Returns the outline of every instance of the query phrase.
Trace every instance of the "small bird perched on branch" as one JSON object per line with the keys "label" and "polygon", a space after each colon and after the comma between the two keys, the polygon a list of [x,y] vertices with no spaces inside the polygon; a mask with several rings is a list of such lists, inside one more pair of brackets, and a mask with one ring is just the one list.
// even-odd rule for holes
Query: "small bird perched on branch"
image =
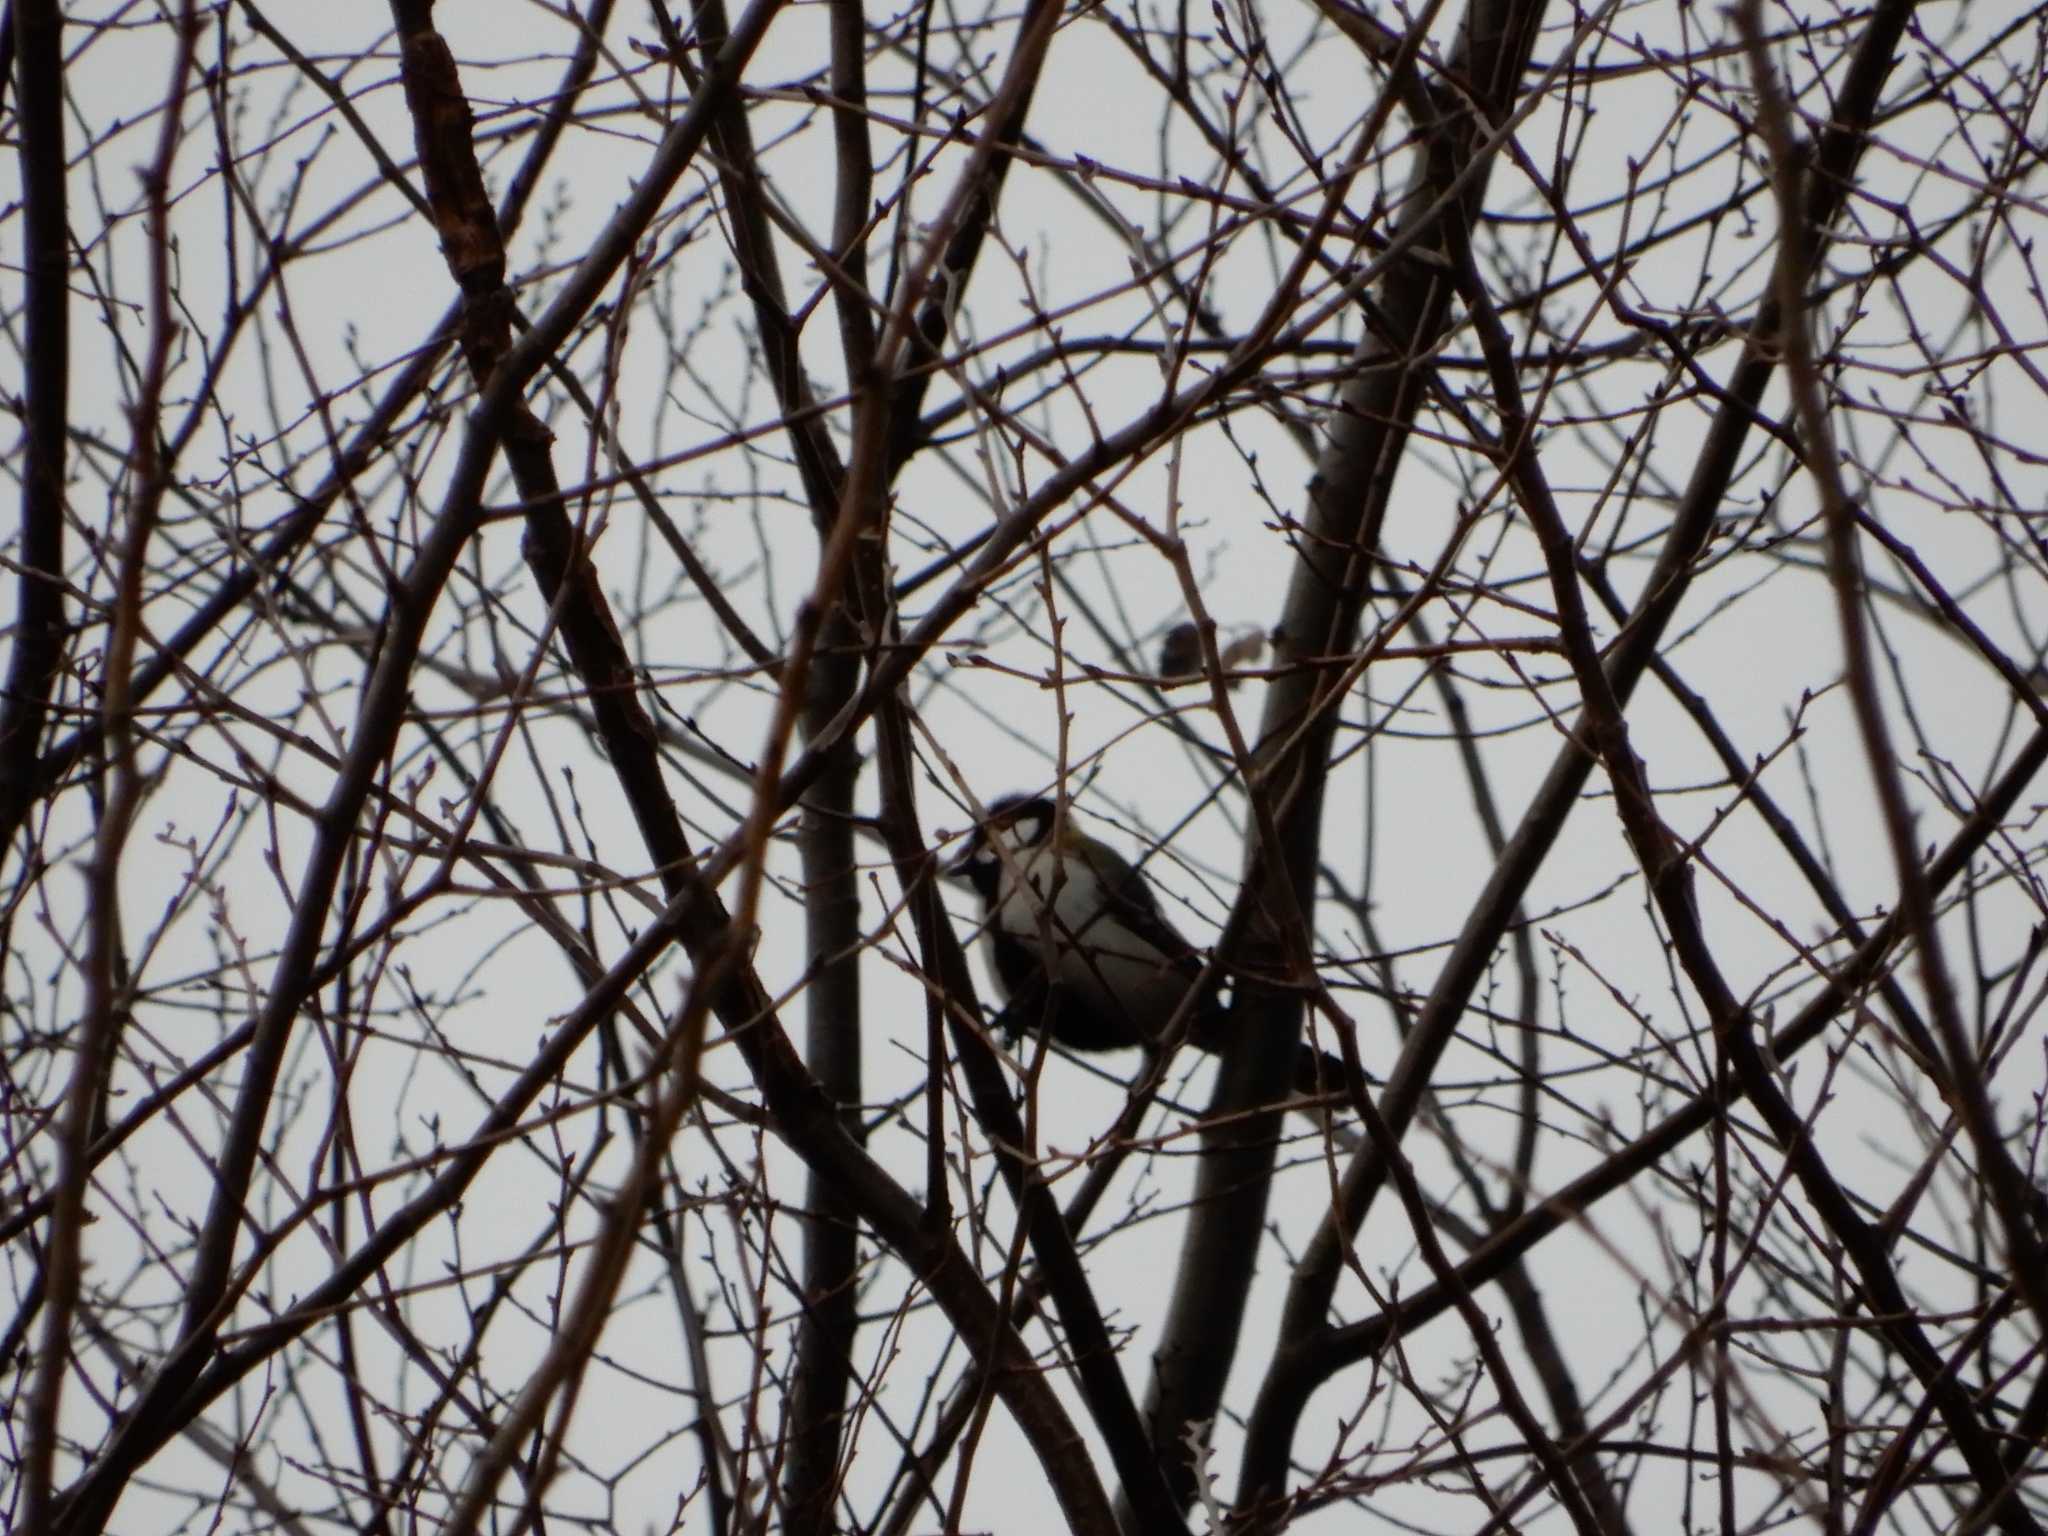
{"label": "small bird perched on branch", "polygon": [[[1013,1036],[1044,1030],[1054,1042],[1080,1052],[1155,1047],[1203,970],[1203,956],[1165,917],[1151,882],[1111,847],[1083,831],[1071,807],[1062,815],[1050,797],[1012,793],[995,800],[944,874],[969,884],[984,904],[986,953],[1005,1006],[1003,1024]],[[1346,1078],[1342,1060],[1303,1043],[1295,1084],[1305,1094],[1343,1092]],[[1208,1052],[1222,1050],[1228,1018],[1211,988],[1187,1025],[1187,1039]]]}
{"label": "small bird perched on branch", "polygon": [[987,954],[1015,1033],[1044,1027],[1055,1041],[1076,1050],[1098,1051],[1153,1044],[1167,1025],[1201,971],[1201,956],[1161,913],[1152,884],[1113,849],[1082,831],[1071,808],[1062,818],[1050,798],[1014,794],[996,800],[945,874],[968,883],[985,903]]}

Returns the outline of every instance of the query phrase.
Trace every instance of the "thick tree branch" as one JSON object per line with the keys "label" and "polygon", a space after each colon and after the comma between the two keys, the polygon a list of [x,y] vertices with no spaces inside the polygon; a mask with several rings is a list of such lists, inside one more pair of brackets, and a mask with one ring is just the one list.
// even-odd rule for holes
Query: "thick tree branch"
{"label": "thick tree branch", "polygon": [[23,437],[20,466],[22,493],[14,640],[0,703],[0,857],[5,853],[36,794],[36,764],[51,694],[63,659],[65,632],[63,594],[65,453],[68,427],[70,239],[66,201],[62,8],[55,0],[21,0],[12,6],[10,41],[20,74],[16,118],[24,223],[22,259],[27,286],[24,318]]}

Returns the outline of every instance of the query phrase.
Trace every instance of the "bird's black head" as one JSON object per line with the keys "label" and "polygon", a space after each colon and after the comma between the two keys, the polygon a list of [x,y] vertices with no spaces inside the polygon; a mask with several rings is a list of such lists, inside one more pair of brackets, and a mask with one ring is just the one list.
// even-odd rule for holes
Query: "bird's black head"
{"label": "bird's black head", "polygon": [[1042,843],[1052,835],[1056,807],[1048,797],[1015,792],[991,801],[984,821],[967,835],[956,859],[942,870],[945,876],[967,882],[986,902],[994,902],[1004,862],[993,840],[1003,838],[1013,858]]}

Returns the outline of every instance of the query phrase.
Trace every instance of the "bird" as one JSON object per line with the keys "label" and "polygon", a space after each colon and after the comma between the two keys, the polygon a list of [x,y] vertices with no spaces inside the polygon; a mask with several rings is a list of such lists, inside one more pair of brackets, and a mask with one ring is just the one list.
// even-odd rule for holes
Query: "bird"
{"label": "bird", "polygon": [[[1013,1037],[1040,1027],[1058,1044],[1085,1053],[1156,1045],[1202,971],[1201,954],[1163,915],[1152,883],[1109,845],[1083,831],[1078,814],[1041,795],[1018,793],[997,798],[944,873],[971,886],[983,902],[986,953],[1005,1006],[1004,1021]],[[1212,995],[1198,1007],[1204,1013],[1219,1012]]]}
{"label": "bird", "polygon": [[[1152,1056],[1203,973],[1204,955],[1165,918],[1153,883],[1114,849],[1085,831],[1071,806],[1063,814],[1051,798],[1026,792],[997,797],[942,873],[971,887],[983,903],[985,949],[1004,1007],[999,1023],[1011,1040],[1039,1030],[1065,1049],[1091,1053],[1138,1047]],[[1294,1072],[1296,1091],[1313,1096],[1344,1092],[1349,1076],[1341,1058],[1302,1041]],[[1220,1052],[1228,1038],[1229,1016],[1210,987],[1185,1021],[1186,1039],[1205,1051]]]}

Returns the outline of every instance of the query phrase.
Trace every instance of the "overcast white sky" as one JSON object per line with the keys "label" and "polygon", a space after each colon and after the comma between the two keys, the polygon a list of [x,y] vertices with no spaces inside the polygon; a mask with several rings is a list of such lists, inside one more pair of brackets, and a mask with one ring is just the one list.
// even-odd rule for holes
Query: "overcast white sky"
{"label": "overcast white sky", "polygon": [[[1038,571],[1023,568],[958,637],[992,665],[936,657],[912,691],[935,737],[985,798],[1084,769],[1079,806],[1128,852],[1176,825],[1215,780],[1214,764],[1158,719],[1160,700],[1139,685],[1042,686],[1052,659]],[[438,905],[405,975],[377,979],[397,1012],[350,1082],[366,1159],[457,1140],[580,988],[560,957],[520,925],[516,912],[491,901]],[[1912,444],[1874,453],[1883,423],[1844,414],[1845,443],[1886,480],[1874,505],[2015,655],[2031,660],[2048,608],[2024,565],[2001,586],[1994,529],[1946,507],[1943,484],[2037,515],[2048,503],[2037,429],[2040,388],[2015,367],[1961,384],[2007,440],[1998,484],[1937,420],[1913,353],[1901,344],[1911,331],[1945,338],[1969,297],[1948,276],[1916,268],[1898,306],[1896,290],[1876,289],[1850,340],[1869,371],[1857,377],[1893,406],[1910,400],[1928,421]],[[1426,994],[1441,951],[1492,868],[1435,696],[1409,661],[1371,670],[1367,691],[1382,714],[1369,754],[1356,754],[1331,782],[1328,858],[1349,886],[1370,878],[1379,942],[1399,953],[1398,975]],[[1269,415],[1242,412],[1191,431],[1115,485],[1116,501],[1160,527],[1178,509],[1212,615],[1232,634],[1273,623],[1293,563],[1272,509],[1301,515],[1309,468],[1292,439]],[[1588,1066],[1643,1045],[1636,1009],[1672,1037],[1691,1029],[1635,884],[1609,900],[1571,910],[1628,876],[1633,864],[1604,797],[1577,811],[1529,899],[1547,987],[1541,1016],[1586,1040]],[[1668,654],[1711,700],[1722,724],[1751,753],[1774,751],[1794,713],[1840,671],[1836,617],[1820,573],[1795,562],[1729,557],[1693,594],[1672,633]],[[1739,993],[1777,991],[1798,944],[1827,925],[1761,826],[1749,815],[1718,819],[1731,797],[1683,714],[1654,685],[1645,685],[1630,713],[1662,812],[1682,837],[1714,828],[1700,885],[1708,930]],[[1132,249],[1082,206],[1069,185],[1021,167],[965,319],[966,337],[995,343],[971,366],[985,385],[997,366],[1041,346],[1019,274],[1029,274],[1030,298],[1044,311],[1076,305],[1072,335],[1127,329],[1156,336],[1158,291],[1129,291]],[[680,188],[678,222],[660,240],[695,226],[662,296],[684,328],[705,319],[688,355],[694,378],[672,371],[652,305],[642,308],[627,340],[615,430],[637,460],[680,453],[774,414],[765,385],[743,392],[745,306],[721,299],[727,257],[722,231],[703,221],[702,174]],[[338,391],[361,369],[402,359],[450,303],[451,286],[432,232],[386,188],[345,215],[366,236],[294,268],[292,319],[320,391]],[[146,959],[155,990],[136,1017],[148,1051],[184,1060],[205,1048],[216,1021],[194,1003],[248,955],[251,985],[259,987],[288,915],[309,832],[289,817],[249,838],[221,874],[221,907],[196,902]],[[768,437],[750,454],[725,449],[661,473],[669,508],[762,634],[779,638],[793,621],[816,547],[781,443]],[[1672,78],[1634,66],[1720,14],[1658,5],[1628,7],[1590,63],[1611,70],[1590,89],[1595,122],[1573,141],[1575,202],[1635,165],[1668,171],[1720,145],[1743,74],[1737,58],[1719,60],[1681,120]],[[1660,1292],[1677,1252],[1697,1240],[1659,1227],[1665,1215],[1649,1187],[1601,1206],[1588,1231],[1547,1244],[1536,1265],[1589,1393],[1644,1370],[1639,1291]],[[1163,143],[1150,90],[1092,16],[1070,16],[1052,54],[1030,130],[1054,156],[1087,158],[1147,178],[1215,167],[1180,127]],[[575,1453],[605,1474],[692,1415],[681,1343],[661,1272],[644,1257],[624,1289],[580,1406]],[[1845,697],[1829,693],[1805,709],[1806,734],[1765,780],[1823,844],[1849,900],[1862,912],[1893,901],[1891,858],[1870,808],[1867,774]],[[1171,571],[1100,507],[1062,538],[1065,664],[1124,664],[1083,610],[1147,658],[1164,628],[1184,615]],[[131,203],[130,168],[147,158],[164,74],[165,34],[149,24],[101,33],[71,66],[74,142],[130,124],[72,183],[81,236],[102,230],[100,206]],[[1114,1324],[1133,1330],[1125,1369],[1141,1394],[1163,1309],[1183,1198],[1192,1174],[1185,1114],[1162,1110],[1174,1155],[1134,1163],[1105,1209],[1147,1212],[1101,1245],[1090,1261]],[[284,455],[263,443],[279,430],[302,449],[323,431],[300,365],[283,345],[243,350],[231,367],[229,398],[242,402],[235,418],[209,420],[185,457],[200,495],[245,498],[243,517],[260,522],[286,502],[261,482]],[[630,91],[607,87],[614,108],[573,129],[513,249],[515,273],[573,261],[629,189],[659,128],[630,109]],[[294,228],[321,214],[373,173],[324,104],[282,67],[238,76],[243,147],[275,138],[257,206],[277,207],[300,165]],[[2014,740],[2008,706],[1995,676],[1930,627],[1888,611],[1918,727],[1964,786],[1980,787]],[[899,574],[922,563],[928,537],[959,540],[1048,472],[990,425],[916,466],[899,486],[892,549]],[[438,19],[487,136],[523,123],[566,47],[560,16],[540,5],[443,3]],[[702,675],[736,659],[700,602],[676,603],[628,638],[655,675],[676,674],[662,694],[713,741],[751,761],[766,728],[770,695],[757,682],[714,683]],[[580,732],[560,721],[536,720],[537,763],[511,753],[495,785],[508,810],[531,831],[572,795],[596,858],[642,876],[646,855],[605,767]],[[1762,199],[1752,220],[1675,242],[1629,274],[1628,301],[1658,314],[1712,302],[1745,316],[1754,306],[1776,227]],[[335,74],[388,149],[410,163],[409,129],[388,41],[375,57],[342,67],[384,36],[377,6],[274,4],[271,18]],[[173,763],[143,810],[127,880],[123,920],[145,934],[187,873],[172,838],[205,837],[225,814],[230,791],[200,762]],[[1331,154],[1370,104],[1348,46],[1317,29],[1309,6],[1275,5],[1260,13],[1309,138]],[[1559,747],[1533,694],[1493,657],[1461,665],[1483,752],[1510,828]],[[236,700],[318,737],[318,718],[298,703],[309,687],[345,742],[360,656],[345,645],[276,657],[274,633],[258,627],[237,643]],[[1887,126],[1885,146],[1866,159],[1870,195],[1856,216],[1871,241],[1885,198],[1905,204],[1926,228],[1972,191],[1937,112]],[[461,1210],[460,1261],[474,1271],[525,1249],[543,1223],[561,1146],[536,1138],[536,1154],[496,1158]],[[230,283],[211,128],[192,106],[176,182],[180,294],[210,328]],[[1150,868],[1169,893],[1169,911],[1200,942],[1211,940],[1235,893],[1241,806],[1233,794],[1198,815]],[[197,1221],[205,1204],[211,1114],[188,1133],[168,1122],[136,1139],[98,1212],[116,1201]],[[1306,1137],[1282,1182],[1232,1407],[1240,1412],[1272,1334],[1289,1253],[1297,1252],[1322,1214],[1328,1183]],[[911,1095],[923,1080],[923,1002],[916,980],[878,952],[867,967],[868,1101]],[[1486,473],[1468,455],[1419,442],[1401,470],[1400,502],[1385,540],[1399,556],[1426,564]],[[1919,1132],[1846,1070],[1825,1124],[1837,1167],[1881,1206]],[[775,192],[813,231],[829,228],[829,133],[798,97],[755,109],[755,133],[771,150]],[[1070,447],[1116,430],[1158,397],[1156,362],[1135,356],[1100,365],[1082,383],[1093,420],[1073,392],[1023,409],[1047,438]],[[1048,1062],[1039,1104],[1041,1145],[1085,1149],[1114,1118],[1132,1061]],[[681,1439],[624,1477],[608,1507],[573,1474],[555,1504],[624,1531],[666,1528],[678,1493],[695,1482],[695,1443]],[[45,880],[33,922],[17,919],[13,985],[36,973],[41,995],[31,1011],[44,1024],[76,1011],[59,945],[75,933],[80,884]],[[1465,551],[1460,571],[1475,580],[1513,573],[1530,612],[1482,603],[1472,630],[1497,639],[1545,633],[1546,593],[1532,540],[1489,520]],[[123,441],[128,386],[107,322],[82,284],[75,307],[73,407],[79,425]],[[1042,1480],[997,1415],[965,1527],[1028,1532],[1051,1517]],[[1490,1038],[1477,1017],[1442,1072],[1482,1155],[1505,1156],[1515,1132]],[[1649,541],[1690,471],[1705,407],[1673,409],[1658,418],[1621,539]],[[458,583],[482,580],[510,615],[503,637],[521,645],[544,615],[524,569],[515,518],[497,523]],[[716,1311],[715,1287],[758,1284],[760,1232],[717,1211],[693,1231],[694,1291]],[[636,596],[672,578],[628,497],[604,505],[609,522],[598,556],[613,593]],[[316,1034],[306,1029],[286,1070],[305,1098],[303,1133],[286,1137],[277,1169],[279,1200],[310,1172],[330,1076]],[[1560,392],[1544,442],[1545,468],[1577,520],[1602,496],[1606,472],[1564,420],[1587,404]],[[792,1200],[802,1186],[791,1158],[728,1129],[713,1140],[697,1133],[677,1146],[685,1181],[723,1189],[719,1156],[769,1165],[766,1184]],[[750,79],[796,85],[822,68],[825,12],[792,6],[771,33]],[[1229,247],[1208,294],[1230,325],[1243,325],[1272,290],[1271,250],[1249,235]],[[549,1343],[545,1294],[574,1266],[522,1287],[531,1316],[493,1331],[492,1374],[515,1385]],[[928,1311],[863,1335],[871,1358],[899,1351],[890,1380],[918,1382],[946,1342]],[[1404,1217],[1382,1201],[1358,1252],[1375,1284],[1421,1284]],[[1988,955],[2004,955],[2041,919],[2030,884],[2004,884],[1983,901],[1976,938]],[[800,909],[773,892],[756,963],[771,992],[802,974]],[[407,1305],[412,1328],[433,1343],[460,1342],[485,1282],[424,1292]],[[2045,326],[2026,265],[2006,253],[1988,269],[1988,304],[2032,329],[2017,339],[2039,349]],[[427,518],[452,458],[447,441],[407,473],[418,473],[417,501],[402,514],[381,468],[364,489],[376,524]],[[1368,1375],[1339,1377],[1296,1448],[1309,1467],[1362,1408]],[[1386,1008],[1360,991],[1346,996],[1368,1068],[1384,1072],[1399,1048]],[[281,1303],[331,1260],[316,1230],[279,1250],[270,1300]],[[86,258],[131,298],[138,292],[139,223],[131,218]],[[879,1157],[914,1191],[925,1177],[917,1125],[884,1124],[874,1140]],[[1410,1364],[1422,1381],[1470,1353],[1454,1320],[1410,1340]],[[1571,1092],[1604,1107],[1622,1135],[1638,1128],[1637,1080],[1626,1071]],[[1547,1139],[1537,1172],[1539,1191],[1564,1183],[1604,1150],[1566,1135]],[[837,333],[822,305],[806,336],[806,362],[827,393],[840,388]],[[94,1263],[109,1272],[144,1262],[136,1233],[104,1218],[90,1234]],[[2019,14],[2014,7],[1927,7],[1928,25],[1989,33]],[[1134,225],[1156,230],[1153,191],[1103,175],[1092,182]],[[455,1256],[454,1231],[439,1228],[395,1279],[425,1285]],[[1254,136],[1299,207],[1313,202],[1266,113]],[[887,1433],[856,1461],[849,1482],[857,1508],[895,1464]],[[189,1487],[219,1480],[195,1450],[166,1452],[149,1479]],[[0,219],[0,290],[19,306],[20,216]],[[123,1507],[120,1529],[150,1530],[162,1511],[183,1507],[139,1484]],[[564,480],[578,480],[591,449],[567,413],[553,419]],[[306,752],[286,752],[280,776],[317,802],[329,771]],[[1415,1486],[1390,1495],[1379,1511],[1431,1527],[1437,1495]],[[526,654],[492,655],[481,627],[441,659],[486,672]],[[638,7],[624,7],[611,36],[612,59],[638,69],[631,42],[652,30]],[[1213,748],[1224,738],[1196,691],[1168,695],[1185,724]],[[716,800],[677,782],[703,842],[730,831]],[[1326,904],[1320,940],[1340,956],[1365,948],[1355,923]],[[1491,206],[1533,215],[1533,195],[1509,168],[1495,175]],[[1764,459],[1726,510],[1732,527],[1782,473]],[[949,153],[914,199],[920,219],[938,211],[959,161]],[[464,1073],[418,1049],[406,1032],[429,1028],[469,1055]],[[866,1306],[886,1318],[907,1282],[898,1267],[878,1269]],[[897,894],[878,845],[865,922],[872,928]],[[1426,1181],[1449,1179],[1435,1141],[1423,1130],[1408,1141]],[[261,1470],[313,1504],[327,1497],[289,1464],[267,1459]],[[1546,107],[1520,133],[1547,165],[1558,120]],[[76,515],[104,526],[108,499],[96,479],[80,481]],[[745,1339],[713,1358],[729,1394],[744,1386]],[[2013,202],[2000,241],[2039,233],[2038,204]],[[1795,478],[1774,515],[1789,529],[1806,516],[1809,489]],[[1613,574],[1632,597],[1655,546],[1614,562]],[[745,1071],[729,1049],[711,1056],[711,1076],[738,1093]],[[1704,176],[1680,200],[1722,192],[1752,162]],[[91,812],[76,793],[57,806],[68,835],[81,836]],[[647,995],[665,1009],[687,971],[666,965]],[[964,823],[937,795],[926,795],[926,832]],[[1595,298],[1589,284],[1556,295],[1557,314],[1577,317]],[[453,803],[461,788],[444,772],[426,784],[423,806]],[[1378,1305],[1347,1278],[1336,1302],[1356,1318]],[[807,295],[819,280],[784,247],[791,293]],[[1216,1428],[1227,1489],[1234,1474],[1235,1425]],[[1184,217],[1167,237],[1192,250],[1210,231]],[[345,390],[329,402],[341,420],[361,419],[362,395]],[[465,701],[423,682],[418,702],[454,711]],[[593,914],[607,956],[621,949],[616,918]],[[1512,968],[1503,954],[1498,996],[1479,1001],[1514,1008]],[[1258,719],[1260,686],[1232,699],[1249,730]],[[1821,1061],[1801,1062],[1795,1097],[1816,1093]],[[141,321],[117,308],[120,346],[137,348]],[[710,771],[707,787],[737,806],[744,786]],[[1175,1096],[1197,1108],[1207,1093],[1206,1067]],[[1778,932],[1719,883],[1759,895]],[[1637,205],[1628,217],[1676,222],[1687,211]],[[496,193],[524,139],[488,165]],[[1922,835],[1939,842],[1953,821],[1928,809]],[[1518,658],[1529,674],[1555,677],[1554,656]],[[1732,343],[1702,358],[1716,378],[1730,366]],[[1604,502],[1591,541],[1614,536],[1615,514]],[[403,1181],[371,1201],[385,1215],[404,1199]],[[182,615],[166,595],[151,620],[166,629]],[[573,364],[587,380],[599,351],[587,341]],[[187,357],[173,385],[196,386],[200,360]],[[13,210],[11,158],[0,164],[0,195]],[[16,1294],[29,1271],[18,1248],[9,1255]],[[272,56],[235,22],[238,50]],[[95,1424],[97,1409],[73,1397],[75,1423]],[[244,239],[235,256],[245,285],[254,254]],[[1553,31],[1538,58],[1554,59],[1568,32]],[[176,1301],[167,1270],[143,1283]],[[1587,216],[1597,238],[1621,211]],[[1569,689],[1546,690],[1549,708],[1569,708]],[[1597,314],[1586,340],[1616,334]],[[260,402],[266,378],[284,422]],[[1353,197],[1361,211],[1373,190],[1363,177]],[[907,1411],[908,1395],[889,1395],[884,1410]],[[1331,338],[1355,335],[1355,322],[1332,325]],[[787,1028],[801,1023],[801,1004],[785,1012]]]}

